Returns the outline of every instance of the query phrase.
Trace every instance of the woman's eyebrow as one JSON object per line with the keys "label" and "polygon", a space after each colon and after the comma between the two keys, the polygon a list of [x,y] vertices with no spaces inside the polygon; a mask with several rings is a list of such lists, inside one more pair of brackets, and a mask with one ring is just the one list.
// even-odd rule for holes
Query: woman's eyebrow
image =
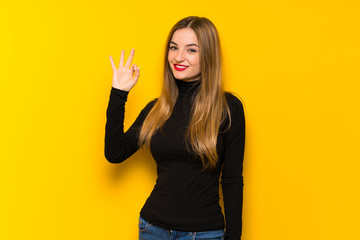
{"label": "woman's eyebrow", "polygon": [[[188,46],[186,47],[193,46],[200,47],[198,45],[194,44],[189,44],[185,46]],[[175,45],[177,45],[175,42],[171,41],[169,42]]]}

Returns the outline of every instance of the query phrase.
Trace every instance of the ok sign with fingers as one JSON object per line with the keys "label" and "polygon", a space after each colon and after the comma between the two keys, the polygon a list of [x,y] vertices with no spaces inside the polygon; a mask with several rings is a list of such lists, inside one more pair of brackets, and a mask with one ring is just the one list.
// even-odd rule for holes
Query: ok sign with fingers
{"label": "ok sign with fingers", "polygon": [[117,69],[114,63],[112,56],[110,56],[110,59],[112,67],[113,73],[112,86],[115,88],[129,92],[135,85],[140,75],[139,71],[139,67],[137,67],[135,63],[130,66],[130,65],[134,56],[135,51],[136,50],[132,49],[129,57],[126,62],[125,67],[124,64],[124,50],[121,50],[121,54],[119,68]]}

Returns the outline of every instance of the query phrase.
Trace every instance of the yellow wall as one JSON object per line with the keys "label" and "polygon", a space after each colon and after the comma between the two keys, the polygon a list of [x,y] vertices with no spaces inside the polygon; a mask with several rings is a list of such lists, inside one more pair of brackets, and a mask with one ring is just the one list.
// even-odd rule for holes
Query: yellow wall
{"label": "yellow wall", "polygon": [[301,240],[360,239],[358,228],[360,211],[359,182],[360,93],[359,54],[359,1],[291,0],[255,1],[162,1],[43,1],[30,1],[9,1],[0,3],[0,64],[1,150],[0,181],[1,187],[0,210],[0,239],[136,239],[139,211],[150,193],[156,178],[155,164],[140,151],[120,165],[110,164],[104,157],[104,136],[107,105],[110,93],[112,72],[109,55],[118,63],[121,49],[125,49],[126,58],[133,46],[136,50],[134,62],[140,66],[141,75],[137,85],[130,93],[126,107],[126,119],[125,128],[129,127],[146,103],[159,95],[164,41],[172,25],[181,18],[191,15],[205,16],[212,20],[219,30],[223,48],[226,89],[238,93],[245,103],[247,112],[247,138],[244,165],[244,193],[243,240]]}

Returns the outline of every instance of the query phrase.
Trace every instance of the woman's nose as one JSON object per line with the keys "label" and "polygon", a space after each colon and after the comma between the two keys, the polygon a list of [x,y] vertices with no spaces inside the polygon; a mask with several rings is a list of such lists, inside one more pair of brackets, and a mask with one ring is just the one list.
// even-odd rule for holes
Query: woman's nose
{"label": "woman's nose", "polygon": [[180,62],[184,60],[184,58],[183,51],[181,51],[179,50],[176,55],[175,60],[178,62]]}

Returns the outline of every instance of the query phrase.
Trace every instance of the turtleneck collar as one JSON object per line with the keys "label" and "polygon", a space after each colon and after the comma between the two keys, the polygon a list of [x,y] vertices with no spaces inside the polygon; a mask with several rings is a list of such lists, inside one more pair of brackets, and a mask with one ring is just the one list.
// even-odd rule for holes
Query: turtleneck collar
{"label": "turtleneck collar", "polygon": [[175,80],[179,90],[179,95],[185,95],[193,93],[199,88],[201,80],[190,81],[186,81],[180,80],[175,78]]}

